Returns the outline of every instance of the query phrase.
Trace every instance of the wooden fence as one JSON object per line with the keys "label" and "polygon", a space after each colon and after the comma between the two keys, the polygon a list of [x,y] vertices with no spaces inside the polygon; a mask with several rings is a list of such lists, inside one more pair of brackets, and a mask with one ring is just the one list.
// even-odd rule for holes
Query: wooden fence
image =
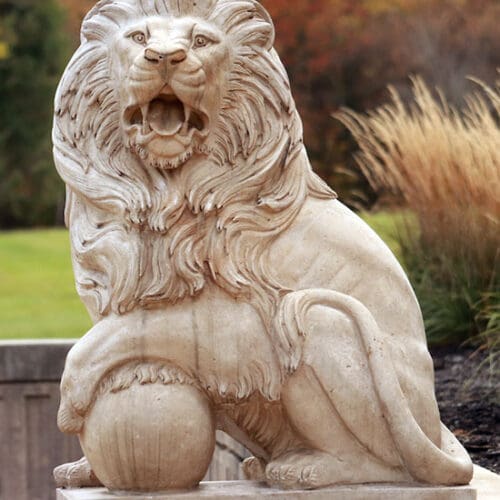
{"label": "wooden fence", "polygon": [[[59,382],[67,353],[74,341],[0,341],[0,500],[54,500],[55,494],[52,471],[56,465],[82,458],[78,438],[62,434],[58,429],[56,423],[56,415],[59,402]],[[246,455],[246,449],[223,433],[218,432],[216,451],[206,479],[211,480],[228,480],[241,478],[240,462]]]}

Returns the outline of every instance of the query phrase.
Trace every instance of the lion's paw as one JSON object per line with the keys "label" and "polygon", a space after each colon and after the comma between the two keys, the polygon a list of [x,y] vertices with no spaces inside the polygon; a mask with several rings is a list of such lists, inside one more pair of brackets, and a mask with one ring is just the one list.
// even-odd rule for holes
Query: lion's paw
{"label": "lion's paw", "polygon": [[242,466],[243,472],[247,480],[264,481],[266,480],[266,476],[265,472],[266,464],[261,458],[255,457],[252,456],[244,460]]}
{"label": "lion's paw", "polygon": [[56,467],[53,472],[56,485],[59,488],[69,488],[92,487],[103,486],[92,470],[90,465],[85,457],[76,462],[69,463]]}
{"label": "lion's paw", "polygon": [[58,412],[57,417],[57,423],[60,430],[65,433],[70,434],[79,434],[83,428],[84,420],[82,416],[78,414],[74,408],[63,402],[61,402]]}
{"label": "lion's paw", "polygon": [[334,460],[332,456],[324,452],[305,450],[296,450],[298,451],[289,452],[270,462],[265,469],[265,474],[267,483],[272,486],[276,486],[287,489],[313,489],[327,486],[333,484],[335,480],[332,467]]}

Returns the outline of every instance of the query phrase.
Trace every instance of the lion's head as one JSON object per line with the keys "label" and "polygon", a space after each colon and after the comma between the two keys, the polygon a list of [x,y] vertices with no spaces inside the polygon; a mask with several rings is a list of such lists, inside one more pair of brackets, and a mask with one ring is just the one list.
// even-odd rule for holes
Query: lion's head
{"label": "lion's head", "polygon": [[277,236],[294,218],[308,193],[331,198],[333,194],[311,171],[302,142],[302,126],[291,95],[287,75],[273,47],[274,29],[268,13],[255,0],[100,0],[83,21],[80,46],[68,66],[57,91],[53,138],[56,167],[68,186],[67,221],[71,228],[74,263],[79,291],[95,319],[111,311],[124,312],[136,306],[179,299],[197,293],[209,279],[234,294],[260,295],[260,303],[280,288],[267,273],[262,257],[269,240]]}
{"label": "lion's head", "polygon": [[113,72],[119,87],[120,121],[127,146],[142,159],[148,167],[175,168],[182,165],[196,153],[206,153],[210,139],[210,131],[215,129],[222,105],[222,97],[225,93],[227,84],[226,77],[230,69],[233,54],[230,37],[215,24],[195,17],[154,16],[141,18],[122,29],[113,37],[114,53]]}

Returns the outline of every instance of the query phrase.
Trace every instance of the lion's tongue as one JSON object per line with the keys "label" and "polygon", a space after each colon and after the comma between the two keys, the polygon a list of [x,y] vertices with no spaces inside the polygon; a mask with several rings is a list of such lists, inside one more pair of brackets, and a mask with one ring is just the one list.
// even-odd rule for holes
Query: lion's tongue
{"label": "lion's tongue", "polygon": [[180,101],[167,102],[160,99],[156,99],[150,103],[147,120],[152,130],[162,135],[174,135],[180,131],[185,119],[184,107]]}

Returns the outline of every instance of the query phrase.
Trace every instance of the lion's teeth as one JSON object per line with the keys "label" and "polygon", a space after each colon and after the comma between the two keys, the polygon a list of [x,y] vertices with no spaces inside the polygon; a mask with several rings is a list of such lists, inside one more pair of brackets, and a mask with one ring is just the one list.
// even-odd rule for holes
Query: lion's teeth
{"label": "lion's teeth", "polygon": [[149,111],[149,103],[150,105],[149,101],[148,103],[141,105],[140,110],[141,108],[142,118],[143,118],[142,125],[142,132],[145,136],[149,131],[149,127],[148,123],[147,118]]}
{"label": "lion's teeth", "polygon": [[187,134],[189,127],[189,120],[191,116],[192,109],[189,105],[184,105],[184,113],[185,117],[182,129],[182,134]]}

